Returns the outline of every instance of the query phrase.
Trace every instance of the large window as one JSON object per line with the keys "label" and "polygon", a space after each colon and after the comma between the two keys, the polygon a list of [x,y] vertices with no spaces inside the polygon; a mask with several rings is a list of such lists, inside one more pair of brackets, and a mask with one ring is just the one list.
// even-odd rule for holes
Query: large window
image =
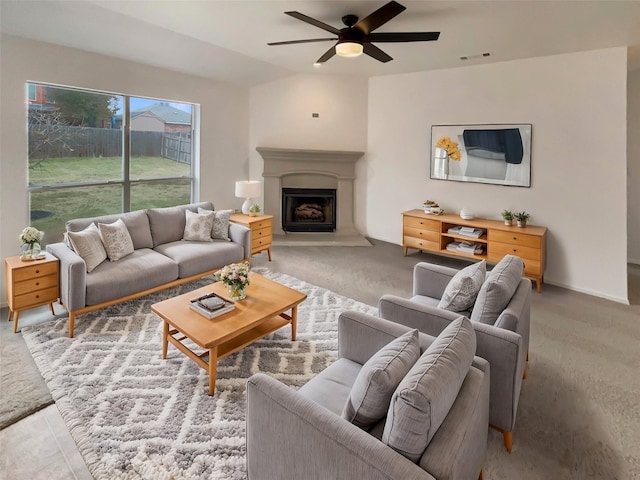
{"label": "large window", "polygon": [[135,97],[29,83],[27,88],[30,224],[45,232],[44,243],[61,241],[66,221],[70,219],[125,212],[145,208],[168,206],[188,203],[192,200],[194,187],[194,104]]}

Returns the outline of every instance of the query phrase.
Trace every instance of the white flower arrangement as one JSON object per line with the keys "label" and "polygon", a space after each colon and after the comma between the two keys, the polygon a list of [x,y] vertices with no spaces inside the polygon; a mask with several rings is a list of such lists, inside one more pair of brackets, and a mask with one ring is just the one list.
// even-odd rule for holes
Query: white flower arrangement
{"label": "white flower arrangement", "polygon": [[33,227],[29,226],[23,229],[21,233],[19,238],[22,243],[31,245],[35,243],[40,243],[45,233]]}

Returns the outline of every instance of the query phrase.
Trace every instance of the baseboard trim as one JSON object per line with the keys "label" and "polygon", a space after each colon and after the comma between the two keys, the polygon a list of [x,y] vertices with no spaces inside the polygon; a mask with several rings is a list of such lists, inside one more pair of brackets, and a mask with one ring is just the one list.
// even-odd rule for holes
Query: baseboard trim
{"label": "baseboard trim", "polygon": [[630,305],[628,298],[626,298],[610,295],[604,294],[601,292],[581,288],[562,283],[549,281],[546,278],[543,285],[543,295],[544,293],[544,285],[552,285],[576,292],[581,293],[626,305]]}

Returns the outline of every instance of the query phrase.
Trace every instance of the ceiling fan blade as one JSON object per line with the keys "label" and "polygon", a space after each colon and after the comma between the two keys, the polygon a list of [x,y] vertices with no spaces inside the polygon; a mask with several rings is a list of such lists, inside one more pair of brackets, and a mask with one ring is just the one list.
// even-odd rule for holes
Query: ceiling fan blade
{"label": "ceiling fan blade", "polygon": [[367,41],[376,42],[406,42],[429,41],[434,41],[439,39],[440,32],[403,32],[393,33],[371,33],[366,38]]}
{"label": "ceiling fan blade", "polygon": [[380,49],[374,45],[364,41],[363,46],[364,53],[383,63],[393,60],[393,58]]}
{"label": "ceiling fan blade", "polygon": [[381,7],[354,25],[355,28],[363,32],[365,35],[368,34],[390,20],[406,9],[407,8],[394,1],[390,1],[390,2]]}
{"label": "ceiling fan blade", "polygon": [[310,17],[296,11],[289,11],[284,13],[292,17],[310,24],[317,27],[334,34],[339,35],[340,30],[334,27],[329,25]]}
{"label": "ceiling fan blade", "polygon": [[324,63],[335,55],[335,45],[334,45],[321,56],[315,63]]}
{"label": "ceiling fan blade", "polygon": [[308,43],[326,41],[334,41],[337,39],[333,38],[320,38],[316,39],[310,39],[300,40],[288,41],[274,42],[268,43],[266,44],[272,46],[277,45],[284,45],[291,44]]}

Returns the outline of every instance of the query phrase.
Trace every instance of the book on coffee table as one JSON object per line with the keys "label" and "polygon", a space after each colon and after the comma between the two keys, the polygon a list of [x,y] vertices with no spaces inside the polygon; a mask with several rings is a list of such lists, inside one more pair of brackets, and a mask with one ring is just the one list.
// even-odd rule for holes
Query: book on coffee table
{"label": "book on coffee table", "polygon": [[215,318],[231,311],[235,309],[235,305],[234,303],[220,297],[214,293],[211,293],[194,299],[189,302],[189,307],[198,313],[209,319]]}

